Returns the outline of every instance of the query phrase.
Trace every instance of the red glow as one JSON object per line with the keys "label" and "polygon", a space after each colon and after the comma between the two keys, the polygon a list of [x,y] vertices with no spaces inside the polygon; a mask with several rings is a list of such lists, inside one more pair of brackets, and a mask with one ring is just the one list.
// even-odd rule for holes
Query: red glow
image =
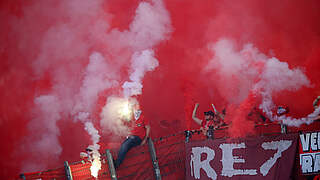
{"label": "red glow", "polygon": [[[74,161],[79,159],[79,153],[90,143],[90,139],[80,122],[73,122],[71,110],[65,100],[76,101],[90,57],[93,52],[100,52],[110,67],[110,71],[117,69],[115,79],[119,84],[99,93],[92,109],[93,123],[101,131],[99,115],[107,97],[120,94],[122,82],[128,81],[130,59],[138,45],[133,47],[123,35],[110,34],[117,30],[122,33],[130,28],[140,1],[120,1],[114,0],[99,4],[100,0],[93,0],[86,3],[75,1],[58,2],[53,0],[43,1],[16,1],[0,1],[0,100],[0,131],[2,146],[0,152],[3,156],[0,165],[0,177],[11,177],[19,174],[27,162],[34,160],[45,165],[49,168],[60,166],[64,160]],[[292,116],[301,117],[313,111],[312,100],[320,94],[320,22],[320,4],[319,0],[303,1],[284,1],[272,0],[263,2],[252,0],[233,1],[203,0],[163,0],[169,15],[172,27],[167,39],[161,39],[152,46],[160,65],[153,71],[147,72],[143,79],[143,89],[139,99],[146,117],[150,119],[152,137],[158,137],[184,130],[188,128],[193,129],[200,128],[190,119],[195,102],[200,103],[199,114],[211,108],[210,104],[214,103],[218,110],[227,109],[226,122],[233,122],[229,133],[234,137],[245,136],[245,132],[239,130],[245,129],[250,133],[254,133],[253,122],[244,119],[252,107],[260,103],[252,94],[236,105],[229,102],[229,98],[221,90],[234,94],[238,93],[238,89],[229,89],[243,77],[234,77],[226,79],[215,71],[206,72],[203,70],[214,55],[207,47],[221,38],[229,38],[235,41],[237,51],[245,44],[251,43],[266,55],[274,56],[283,62],[287,62],[290,68],[301,67],[313,86],[308,88],[304,87],[296,92],[285,91],[273,95],[275,104],[288,104]],[[54,160],[45,158],[46,153],[37,154],[37,146],[33,146],[31,141],[40,137],[48,128],[41,123],[53,127],[46,119],[37,120],[35,124],[39,126],[30,125],[39,112],[34,102],[37,96],[55,93],[66,106],[56,124],[60,132],[56,134],[63,151]],[[115,142],[109,138],[109,134],[102,134],[102,148]],[[262,64],[251,64],[256,67]],[[109,25],[104,26],[103,21]]]}

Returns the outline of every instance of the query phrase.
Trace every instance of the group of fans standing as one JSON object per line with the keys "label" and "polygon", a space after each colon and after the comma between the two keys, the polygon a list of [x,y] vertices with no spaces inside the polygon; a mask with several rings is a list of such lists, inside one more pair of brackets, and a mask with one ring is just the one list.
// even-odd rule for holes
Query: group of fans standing
{"label": "group of fans standing", "polygon": [[[127,152],[132,148],[141,145],[145,144],[150,134],[150,126],[148,121],[146,121],[138,104],[133,107],[133,120],[131,125],[132,129],[129,136],[124,140],[120,147],[117,158],[114,162],[114,165],[116,169],[118,168],[124,159]],[[215,109],[213,105],[214,111],[211,110],[204,112],[204,121],[197,117],[197,110],[199,106],[199,103],[196,103],[192,114],[192,118],[197,124],[201,126],[199,132],[201,132],[208,138],[213,138],[213,131],[227,125],[224,120],[226,113],[225,108],[221,113]],[[253,108],[253,110],[248,114],[248,118],[254,114],[257,114],[261,121],[265,123],[267,119],[261,112],[257,111],[257,108]],[[278,106],[276,114],[280,116],[287,114],[289,112],[289,108],[281,106]],[[90,155],[93,149],[87,148],[86,152],[81,154],[82,158],[86,157],[86,153],[90,161]],[[314,100],[313,105],[314,109],[317,109],[319,107],[320,95]],[[320,121],[320,115],[315,119]]]}

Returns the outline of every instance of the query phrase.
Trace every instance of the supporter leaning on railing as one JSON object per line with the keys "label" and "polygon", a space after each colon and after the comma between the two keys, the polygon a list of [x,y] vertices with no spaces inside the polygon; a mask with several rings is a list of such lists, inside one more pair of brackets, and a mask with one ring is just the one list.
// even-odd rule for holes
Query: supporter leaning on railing
{"label": "supporter leaning on railing", "polygon": [[150,132],[150,127],[147,120],[146,120],[142,114],[142,112],[140,109],[139,104],[135,104],[133,111],[134,115],[134,119],[132,123],[132,129],[131,133],[121,145],[117,158],[114,162],[115,168],[117,169],[120,165],[124,159],[126,154],[130,149],[139,145],[144,145],[146,142],[149,136]]}

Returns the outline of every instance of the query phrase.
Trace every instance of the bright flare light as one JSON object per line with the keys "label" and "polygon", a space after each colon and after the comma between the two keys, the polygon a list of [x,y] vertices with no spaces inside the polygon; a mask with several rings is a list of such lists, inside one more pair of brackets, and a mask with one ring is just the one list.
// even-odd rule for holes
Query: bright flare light
{"label": "bright flare light", "polygon": [[92,177],[93,175],[96,179],[98,177],[98,173],[100,169],[101,171],[101,166],[100,155],[97,151],[96,153],[93,153],[93,159],[90,169]]}
{"label": "bright flare light", "polygon": [[127,117],[128,116],[132,113],[131,112],[129,107],[129,103],[130,102],[126,101],[123,106],[121,113],[122,115]]}
{"label": "bright flare light", "polygon": [[119,113],[122,119],[129,121],[131,118],[132,113],[131,106],[128,100],[126,100],[122,102],[119,110]]}

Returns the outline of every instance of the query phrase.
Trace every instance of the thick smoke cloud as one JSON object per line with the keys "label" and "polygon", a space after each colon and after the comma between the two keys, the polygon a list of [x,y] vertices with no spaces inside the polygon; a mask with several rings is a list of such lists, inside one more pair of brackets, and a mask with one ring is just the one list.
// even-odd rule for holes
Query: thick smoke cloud
{"label": "thick smoke cloud", "polygon": [[161,1],[153,1],[152,4],[144,2],[140,3],[136,11],[136,15],[130,25],[130,31],[116,32],[126,37],[125,43],[129,42],[128,46],[132,46],[133,52],[131,56],[129,70],[128,69],[129,79],[122,84],[123,92],[119,97],[112,96],[108,98],[105,106],[104,106],[100,115],[101,119],[100,124],[104,131],[110,130],[115,133],[121,136],[128,135],[129,129],[125,126],[125,122],[131,119],[127,117],[124,117],[121,111],[126,108],[132,109],[132,104],[139,104],[133,96],[141,95],[143,86],[142,83],[143,78],[146,72],[154,70],[159,64],[158,60],[154,56],[154,52],[151,48],[163,40],[167,39],[170,32],[171,32],[170,21],[168,14]]}
{"label": "thick smoke cloud", "polygon": [[[188,0],[103,1],[99,0],[42,1],[0,1],[0,115],[0,131],[3,144],[0,153],[4,155],[1,165],[0,177],[12,177],[21,172],[43,170],[62,166],[64,160],[73,161],[79,160],[79,153],[90,144],[101,151],[111,143],[119,143],[122,139],[117,137],[128,131],[121,121],[117,121],[118,116],[113,116],[118,109],[112,110],[117,103],[124,101],[128,98],[139,103],[146,117],[150,120],[152,137],[158,137],[180,131],[199,128],[190,118],[195,103],[200,102],[198,116],[202,118],[201,113],[211,108],[210,104],[214,103],[218,110],[226,109],[226,122],[230,125],[229,132],[234,137],[254,133],[254,122],[247,119],[247,114],[256,106],[272,120],[295,126],[312,123],[311,119],[318,111],[313,109],[312,100],[320,94],[319,66],[320,48],[319,2],[315,0],[306,2],[297,0],[288,2],[272,0],[264,3],[251,0],[246,0],[237,2],[209,0],[198,1]],[[290,117],[286,116],[276,117],[274,111],[277,106],[285,104],[290,107]]]}
{"label": "thick smoke cloud", "polygon": [[303,72],[299,69],[290,69],[287,63],[279,61],[276,57],[269,57],[261,52],[251,44],[245,44],[243,48],[238,51],[237,52],[234,41],[223,39],[209,47],[214,53],[214,57],[209,61],[209,65],[204,69],[208,72],[214,71],[219,75],[213,78],[219,85],[218,90],[221,96],[225,98],[229,102],[230,106],[228,114],[225,119],[230,125],[229,131],[231,136],[236,137],[243,136],[250,132],[254,132],[254,122],[249,120],[248,115],[260,103],[262,97],[262,104],[259,106],[270,120],[275,120],[272,116],[269,115],[275,108],[272,101],[272,96],[285,90],[288,91],[296,91],[300,89],[304,86],[311,86],[310,82]]}
{"label": "thick smoke cloud", "polygon": [[28,125],[28,130],[32,133],[38,134],[26,139],[27,143],[20,147],[22,151],[26,151],[31,154],[23,167],[23,171],[31,171],[37,168],[46,168],[41,162],[39,162],[40,156],[50,161],[57,161],[57,158],[63,150],[59,142],[58,137],[56,137],[60,135],[59,127],[58,129],[56,122],[61,118],[61,114],[62,110],[59,101],[55,96],[48,95],[46,96],[40,96],[35,99],[35,105],[36,107],[33,113],[35,117]]}
{"label": "thick smoke cloud", "polygon": [[[93,123],[99,120],[99,115],[93,114],[101,108],[96,106],[100,96],[107,96],[108,90],[113,88],[116,94],[121,92],[120,82],[126,80],[127,72],[131,74],[124,86],[128,84],[133,93],[129,92],[128,96],[141,94],[142,86],[141,82],[146,71],[151,71],[158,65],[158,61],[154,58],[153,46],[166,38],[170,30],[170,18],[161,1],[141,2],[137,8],[135,17],[130,26],[129,30],[121,31],[115,28],[109,30],[110,15],[104,11],[105,2],[99,0],[90,2],[80,1],[35,3],[22,9],[25,16],[21,19],[12,16],[13,28],[23,41],[20,42],[21,51],[31,60],[30,67],[33,73],[31,78],[36,82],[46,78],[49,82],[44,91],[35,91],[34,113],[28,126],[28,131],[30,135],[26,137],[27,141],[21,141],[19,145],[24,152],[30,153],[22,163],[23,171],[29,171],[44,170],[50,164],[40,157],[45,156],[53,162],[58,162],[63,148],[59,142],[59,136],[65,136],[59,132],[58,121],[66,121],[81,122],[91,139],[93,148],[98,154],[100,134]],[[28,27],[32,31],[40,31],[39,37],[34,54],[28,54],[29,42],[35,35],[26,33]],[[131,69],[127,70],[130,65],[130,56],[132,56],[132,62]],[[14,28],[14,26],[21,26],[23,30]],[[42,154],[52,149],[51,153]],[[113,119],[102,119],[107,122]],[[41,27],[36,27],[37,22]]]}

